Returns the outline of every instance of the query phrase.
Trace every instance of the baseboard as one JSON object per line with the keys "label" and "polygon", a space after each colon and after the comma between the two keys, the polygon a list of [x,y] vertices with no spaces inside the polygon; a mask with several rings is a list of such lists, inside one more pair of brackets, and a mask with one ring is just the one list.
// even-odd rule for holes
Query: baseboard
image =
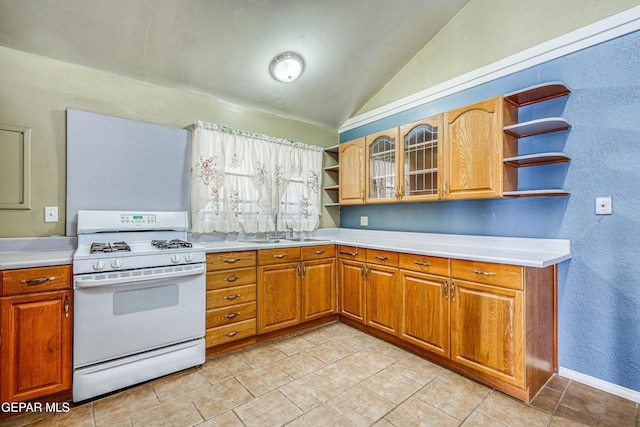
{"label": "baseboard", "polygon": [[479,85],[528,68],[630,33],[640,29],[640,6],[635,7],[581,28],[472,71],[357,116],[349,118],[339,129],[340,133],[377,121],[392,115],[409,109]]}
{"label": "baseboard", "polygon": [[560,366],[558,374],[560,376],[580,383],[600,390],[623,398],[640,404],[640,392],[630,389],[590,376]]}

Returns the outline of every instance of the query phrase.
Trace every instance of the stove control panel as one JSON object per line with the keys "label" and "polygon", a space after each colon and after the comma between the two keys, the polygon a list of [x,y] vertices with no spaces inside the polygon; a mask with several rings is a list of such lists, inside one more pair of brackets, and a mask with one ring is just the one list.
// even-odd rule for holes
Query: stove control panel
{"label": "stove control panel", "polygon": [[156,223],[156,216],[153,214],[134,214],[129,213],[125,214],[120,214],[120,223],[124,225],[148,225]]}

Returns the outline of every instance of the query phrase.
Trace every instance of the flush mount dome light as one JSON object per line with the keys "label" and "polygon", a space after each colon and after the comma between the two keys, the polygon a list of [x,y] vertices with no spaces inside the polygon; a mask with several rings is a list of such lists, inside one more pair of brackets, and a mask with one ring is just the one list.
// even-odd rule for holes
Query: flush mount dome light
{"label": "flush mount dome light", "polygon": [[296,53],[292,52],[285,52],[275,57],[270,64],[270,72],[273,78],[282,82],[291,82],[297,79],[304,70],[304,62],[302,57]]}

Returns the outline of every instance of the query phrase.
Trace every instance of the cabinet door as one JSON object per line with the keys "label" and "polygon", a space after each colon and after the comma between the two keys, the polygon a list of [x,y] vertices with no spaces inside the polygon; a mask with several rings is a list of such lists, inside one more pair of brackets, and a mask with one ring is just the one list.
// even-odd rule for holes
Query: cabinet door
{"label": "cabinet door", "polygon": [[498,97],[445,113],[445,134],[446,146],[444,170],[446,174],[446,181],[443,185],[443,198],[451,199],[480,198],[500,197],[502,193],[503,148],[502,113],[502,97]]}
{"label": "cabinet door", "polygon": [[397,179],[398,173],[398,149],[399,143],[398,132],[398,128],[393,128],[388,130],[369,135],[365,137],[366,148],[365,153],[367,161],[366,184],[366,196],[365,200],[367,203],[386,202],[392,202],[398,200],[399,196],[399,187]]}
{"label": "cabinet door", "polygon": [[443,115],[438,115],[429,118],[401,126],[400,131],[400,137],[402,144],[399,161],[400,171],[399,176],[403,179],[400,183],[400,198],[405,201],[423,201],[437,199],[439,195],[439,191],[442,186],[442,163]]}
{"label": "cabinet door", "polygon": [[364,299],[364,263],[356,261],[340,260],[339,295],[339,304],[340,314],[360,322],[364,322],[365,300]]}
{"label": "cabinet door", "polygon": [[523,321],[523,291],[509,289],[458,280],[453,280],[451,284],[450,298],[451,304],[451,359],[461,364],[520,387],[524,386]]}
{"label": "cabinet door", "polygon": [[339,161],[340,165],[339,172],[339,201],[340,205],[362,204],[365,198],[365,156],[364,152],[365,148],[365,139],[361,138],[356,140],[347,142],[339,145]]}
{"label": "cabinet door", "polygon": [[17,297],[1,298],[2,313],[1,318],[2,333],[1,360],[2,373],[0,401],[25,401],[67,390],[71,388],[72,354],[72,291],[64,291],[40,293]]}
{"label": "cabinet door", "polygon": [[397,268],[379,266],[377,265],[367,265],[365,286],[366,298],[366,315],[365,320],[367,325],[374,327],[394,335],[398,335],[399,313],[399,293],[398,270]]}
{"label": "cabinet door", "polygon": [[259,267],[258,294],[258,333],[265,333],[298,324],[300,320],[300,263],[290,263],[278,264]]}
{"label": "cabinet door", "polygon": [[450,329],[448,279],[410,271],[401,271],[402,303],[400,333],[401,338],[418,346],[447,358],[449,357]]}
{"label": "cabinet door", "polygon": [[302,288],[301,292],[302,306],[302,320],[304,321],[329,315],[335,313],[336,301],[335,283],[336,273],[335,266],[336,264],[335,259],[326,259],[322,260],[308,261],[302,264]]}

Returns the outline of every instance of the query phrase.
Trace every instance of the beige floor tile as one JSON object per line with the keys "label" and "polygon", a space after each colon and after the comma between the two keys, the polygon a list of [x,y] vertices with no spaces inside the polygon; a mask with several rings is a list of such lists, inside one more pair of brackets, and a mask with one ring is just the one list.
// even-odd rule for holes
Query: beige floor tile
{"label": "beige floor tile", "polygon": [[237,380],[240,381],[253,396],[260,396],[294,380],[294,379],[281,369],[274,364],[271,364],[236,376]]}
{"label": "beige floor tile", "polygon": [[384,417],[395,426],[428,426],[451,427],[458,426],[460,421],[441,411],[429,405],[412,396]]}
{"label": "beige floor tile", "polygon": [[346,418],[337,410],[329,405],[324,404],[306,413],[302,416],[297,418],[287,425],[287,427],[355,427],[356,425]]}
{"label": "beige floor tile", "polygon": [[141,412],[131,417],[132,427],[164,427],[193,426],[202,422],[203,418],[191,400],[186,396],[163,404],[155,408]]}
{"label": "beige floor tile", "polygon": [[616,425],[616,427],[635,427],[636,423],[637,409],[636,404],[627,400],[609,394],[582,384],[571,382],[568,386],[560,403],[561,405],[591,416],[598,419],[601,423],[606,424]]}
{"label": "beige floor tile", "polygon": [[379,340],[367,347],[378,352],[397,361],[410,354],[410,353],[400,348],[386,342]]}
{"label": "beige floor tile", "polygon": [[489,396],[487,396],[477,409],[477,411],[496,420],[500,421],[511,427],[540,426],[547,426],[550,420],[551,415],[523,403],[494,390]]}
{"label": "beige floor tile", "polygon": [[272,363],[285,357],[285,354],[270,344],[265,344],[254,347],[252,347],[238,354],[249,365],[254,368],[261,367]]}
{"label": "beige floor tile", "polygon": [[290,356],[305,350],[315,347],[315,344],[308,340],[302,335],[298,335],[291,337],[282,339],[272,343],[273,347],[274,347],[288,356]]}
{"label": "beige floor tile", "polygon": [[206,420],[253,399],[253,396],[235,379],[231,379],[226,381],[198,391],[189,396],[204,418]]}
{"label": "beige floor tile", "polygon": [[199,369],[192,369],[187,371],[161,378],[152,382],[151,384],[159,400],[163,403],[180,398],[193,392],[203,388],[209,387],[211,384],[207,379],[204,373]]}
{"label": "beige floor tile", "polygon": [[372,375],[386,368],[394,363],[394,359],[369,348],[364,348],[338,362],[339,363],[351,363],[356,365],[364,371]]}
{"label": "beige floor tile", "polygon": [[222,427],[220,426],[229,427],[244,427],[244,425],[240,419],[237,416],[233,410],[229,410],[197,425],[199,427]]}
{"label": "beige floor tile", "polygon": [[97,427],[104,426],[110,426],[119,421],[126,419],[139,412],[159,406],[160,402],[157,397],[151,385],[147,383],[118,393],[114,395],[93,402],[95,422]]}
{"label": "beige floor tile", "polygon": [[466,385],[455,385],[443,380],[442,378],[436,378],[415,394],[416,398],[440,410],[461,421],[465,420],[470,413],[476,408],[489,393],[489,389],[483,388],[482,392]]}
{"label": "beige floor tile", "polygon": [[342,391],[321,377],[313,374],[294,381],[279,388],[279,391],[289,398],[295,404],[304,411],[307,412],[320,405],[325,403],[330,399],[342,393]]}
{"label": "beige floor tile", "polygon": [[358,351],[364,348],[374,344],[380,340],[374,337],[356,330],[353,330],[353,332],[347,332],[335,337],[331,340],[353,351]]}
{"label": "beige floor tile", "polygon": [[[78,407],[73,407],[67,412],[56,413],[54,417],[48,417],[34,423],[29,423],[28,426],[36,426],[65,427],[69,426],[78,427],[94,427],[93,406],[91,403],[77,406]],[[3,427],[14,425],[25,425],[23,424],[14,424],[10,423],[5,424],[1,422],[0,423]]]}
{"label": "beige floor tile", "polygon": [[339,361],[339,362],[329,365],[317,371],[316,374],[327,380],[336,387],[342,390],[346,390],[361,382],[372,375],[364,371],[358,366],[348,362]]}
{"label": "beige floor tile", "polygon": [[469,416],[461,426],[462,427],[507,427],[502,423],[489,417],[479,412],[474,412]]}
{"label": "beige floor tile", "polygon": [[223,382],[241,373],[252,370],[252,367],[248,364],[237,354],[230,354],[208,359],[200,369],[203,373],[212,384]]}
{"label": "beige floor tile", "polygon": [[280,426],[298,417],[304,413],[285,396],[277,390],[275,390],[254,399],[234,409],[234,411],[246,426],[256,426],[260,427],[271,426]]}
{"label": "beige floor tile", "polygon": [[328,401],[328,404],[340,412],[343,416],[359,426],[369,426],[381,418],[395,407],[393,403],[361,385],[356,386]]}
{"label": "beige floor tile", "polygon": [[427,384],[447,370],[426,360],[412,354],[409,354],[388,367],[390,369],[396,371],[413,380],[423,385]]}
{"label": "beige floor tile", "polygon": [[557,375],[553,375],[547,382],[545,385],[545,387],[554,389],[555,390],[562,392],[564,392],[571,381],[565,378],[561,377]]}
{"label": "beige floor tile", "polygon": [[28,425],[36,425],[35,423],[40,426],[48,425],[47,422],[55,422],[50,420],[56,415],[52,413],[40,412],[27,412],[20,414],[15,414],[9,418],[4,419],[0,420],[0,424],[3,427],[18,427]]}
{"label": "beige floor tile", "polygon": [[363,385],[395,404],[399,404],[418,391],[422,386],[418,383],[395,371],[385,369],[362,382]]}
{"label": "beige floor tile", "polygon": [[331,341],[327,341],[327,342],[320,344],[313,348],[306,351],[309,354],[326,364],[330,364],[342,359],[354,353],[354,351],[343,346],[335,342]]}
{"label": "beige floor tile", "polygon": [[[341,328],[336,328],[332,325],[324,326],[304,333],[303,336],[305,339],[316,345],[318,345],[329,341],[340,334]],[[342,325],[337,323],[335,324]]]}
{"label": "beige floor tile", "polygon": [[384,418],[383,418],[379,420],[374,424],[373,423],[372,427],[397,427],[390,422]]}
{"label": "beige floor tile", "polygon": [[463,388],[466,392],[470,393],[484,397],[491,392],[492,388],[484,385],[476,381],[446,369],[443,369],[442,373],[438,375],[438,379],[442,380],[457,387]]}
{"label": "beige floor tile", "polygon": [[310,374],[326,366],[327,365],[306,352],[302,352],[278,361],[273,364],[278,367],[294,378],[300,378]]}
{"label": "beige floor tile", "polygon": [[546,412],[552,413],[553,414],[556,410],[559,404],[562,397],[563,393],[557,390],[548,387],[544,387],[544,388],[540,390],[533,400],[531,401],[531,405]]}

